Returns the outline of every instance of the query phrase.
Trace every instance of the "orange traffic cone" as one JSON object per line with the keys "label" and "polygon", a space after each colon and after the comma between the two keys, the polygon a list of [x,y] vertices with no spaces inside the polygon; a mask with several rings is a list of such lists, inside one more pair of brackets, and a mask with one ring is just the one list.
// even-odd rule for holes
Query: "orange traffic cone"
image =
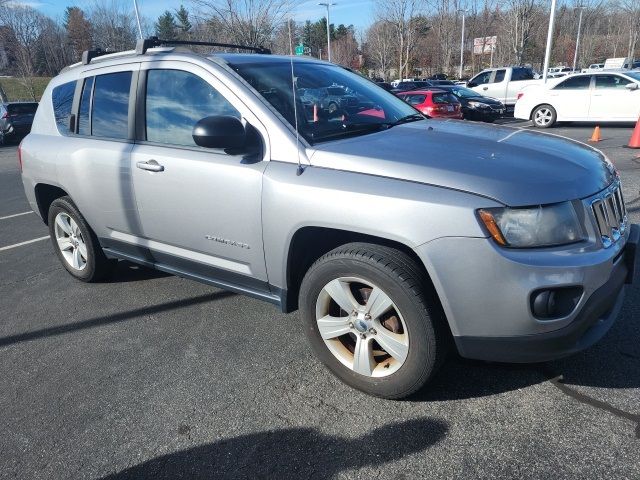
{"label": "orange traffic cone", "polygon": [[602,137],[601,139],[600,128],[597,124],[590,139],[589,138],[589,142],[597,142],[601,141]]}
{"label": "orange traffic cone", "polygon": [[628,145],[627,144],[628,148],[633,148],[635,149],[640,148],[640,118],[639,118],[636,124]]}

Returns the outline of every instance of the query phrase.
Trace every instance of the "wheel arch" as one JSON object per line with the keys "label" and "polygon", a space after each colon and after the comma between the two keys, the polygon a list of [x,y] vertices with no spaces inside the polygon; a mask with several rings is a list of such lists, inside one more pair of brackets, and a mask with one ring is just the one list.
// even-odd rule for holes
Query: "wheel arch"
{"label": "wheel arch", "polygon": [[292,236],[287,253],[286,272],[286,294],[282,306],[284,312],[291,312],[297,310],[300,285],[304,276],[313,263],[324,254],[342,245],[354,242],[361,242],[390,247],[403,252],[412,259],[425,275],[428,282],[427,287],[436,291],[428,271],[424,264],[414,250],[408,245],[397,240],[345,230],[318,226],[305,226],[298,229]]}
{"label": "wheel arch", "polygon": [[548,106],[552,108],[556,113],[557,116],[557,110],[551,103],[547,102],[541,102],[536,104],[532,107],[529,115],[529,119],[533,121],[533,117],[534,113],[539,107],[544,106]]}
{"label": "wheel arch", "polygon": [[64,196],[68,196],[68,193],[60,187],[55,185],[44,183],[39,183],[35,185],[35,197],[39,213],[45,225],[48,225],[48,212],[50,207],[54,200]]}

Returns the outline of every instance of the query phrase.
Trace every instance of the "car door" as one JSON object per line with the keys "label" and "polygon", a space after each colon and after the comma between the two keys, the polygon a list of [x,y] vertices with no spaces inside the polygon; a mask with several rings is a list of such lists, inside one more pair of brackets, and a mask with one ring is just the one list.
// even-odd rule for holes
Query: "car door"
{"label": "car door", "polygon": [[589,109],[591,98],[590,88],[592,79],[591,75],[582,75],[578,76],[573,76],[561,81],[554,87],[549,90],[549,103],[553,106],[557,113],[557,118],[559,121],[568,120],[584,121],[588,119]]}
{"label": "car door", "polygon": [[[147,248],[154,262],[174,270],[229,285],[243,287],[253,290],[266,290],[267,282],[262,240],[261,207],[262,178],[268,156],[266,131],[261,135],[265,147],[259,155],[249,156],[200,147],[195,144],[192,134],[195,124],[205,116],[230,115],[261,129],[259,122],[226,86],[211,73],[201,67],[182,62],[151,62],[143,65],[140,73],[139,100],[136,111],[138,125],[137,140],[132,152],[133,183],[143,235],[141,245]],[[125,237],[124,241],[136,241]]]}
{"label": "car door", "polygon": [[597,74],[595,77],[595,84],[592,94],[589,115],[589,120],[612,121],[637,121],[640,114],[640,89],[631,90],[625,87],[628,83],[635,83],[631,80],[618,74]]}
{"label": "car door", "polygon": [[73,114],[77,120],[68,134],[51,144],[52,152],[56,153],[56,165],[61,175],[58,180],[60,184],[70,195],[101,241],[109,238],[114,231],[136,236],[140,233],[135,201],[131,187],[130,155],[133,144],[133,102],[139,63],[133,63],[85,70],[76,83],[73,107]]}
{"label": "car door", "polygon": [[484,94],[484,90],[486,86],[489,82],[494,71],[485,71],[480,73],[471,79],[467,84],[468,88],[473,89],[473,90]]}
{"label": "car door", "polygon": [[493,72],[488,83],[482,86],[481,90],[479,90],[483,95],[496,98],[502,101],[506,101],[507,92],[506,69],[498,69]]}

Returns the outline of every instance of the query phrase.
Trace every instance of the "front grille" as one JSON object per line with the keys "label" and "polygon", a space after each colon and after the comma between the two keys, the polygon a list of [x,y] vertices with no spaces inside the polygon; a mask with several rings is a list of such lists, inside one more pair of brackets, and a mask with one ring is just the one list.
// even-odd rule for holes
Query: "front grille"
{"label": "front grille", "polygon": [[614,188],[609,190],[604,194],[600,196],[591,203],[591,207],[595,218],[597,227],[602,239],[603,245],[607,248],[617,241],[625,233],[627,226],[627,213],[622,194],[622,190],[619,183]]}

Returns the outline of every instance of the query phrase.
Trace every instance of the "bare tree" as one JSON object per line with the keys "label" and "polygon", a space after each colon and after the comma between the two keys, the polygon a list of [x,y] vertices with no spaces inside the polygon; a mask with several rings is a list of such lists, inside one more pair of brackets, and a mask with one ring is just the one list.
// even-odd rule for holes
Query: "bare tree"
{"label": "bare tree", "polygon": [[215,32],[221,34],[224,40],[243,45],[260,46],[270,44],[276,29],[284,23],[293,6],[293,0],[193,0],[194,4],[198,6],[201,19],[205,23],[213,21],[222,28],[222,32]]}
{"label": "bare tree", "polygon": [[389,79],[391,67],[396,50],[395,38],[393,25],[389,22],[385,20],[378,20],[371,25],[365,34],[365,53],[371,60],[371,66],[375,68],[382,76],[385,80]]}
{"label": "bare tree", "polygon": [[11,50],[10,54],[14,59],[15,72],[20,78],[32,99],[36,101],[36,93],[34,87],[33,78],[36,72],[34,59],[36,58],[36,43],[40,35],[43,18],[41,14],[29,6],[16,5],[6,6],[0,6],[0,21],[3,25],[2,34],[2,43]]}
{"label": "bare tree", "polygon": [[95,0],[89,11],[89,18],[92,28],[92,36],[94,46],[113,51],[121,51],[133,48],[135,45],[137,28],[135,22],[135,15],[131,3],[123,0]]}

